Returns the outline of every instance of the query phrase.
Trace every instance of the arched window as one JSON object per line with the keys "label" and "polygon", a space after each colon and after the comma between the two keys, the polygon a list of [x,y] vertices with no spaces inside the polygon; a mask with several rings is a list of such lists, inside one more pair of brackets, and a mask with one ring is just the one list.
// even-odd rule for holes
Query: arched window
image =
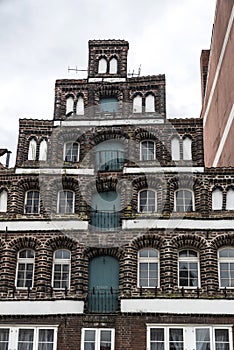
{"label": "arched window", "polygon": [[140,191],[138,197],[138,212],[146,213],[150,213],[158,211],[157,210],[157,193],[153,190],[146,189]]}
{"label": "arched window", "polygon": [[183,160],[191,160],[192,158],[192,141],[189,137],[185,137],[183,140]]}
{"label": "arched window", "polygon": [[0,193],[0,212],[6,212],[7,210],[8,193],[7,191],[3,189]]}
{"label": "arched window", "polygon": [[52,285],[54,289],[63,289],[68,288],[69,290],[70,284],[71,264],[71,254],[69,250],[61,249],[60,250],[56,250],[54,253],[53,264],[53,276]]}
{"label": "arched window", "polygon": [[218,253],[219,269],[219,275],[220,287],[234,287],[234,248],[230,247],[227,247],[219,249]]}
{"label": "arched window", "polygon": [[70,96],[66,98],[66,114],[73,112],[74,104],[74,98],[71,96]]}
{"label": "arched window", "polygon": [[113,57],[114,58],[111,58],[109,65],[109,73],[112,74],[117,74],[118,63],[117,59]]}
{"label": "arched window", "polygon": [[31,139],[29,143],[28,156],[28,160],[36,160],[36,153],[37,147],[37,143],[35,139]]}
{"label": "arched window", "polygon": [[147,248],[139,251],[138,256],[138,287],[153,288],[158,287],[159,285],[159,254],[157,250],[152,248]]}
{"label": "arched window", "polygon": [[29,191],[27,191],[25,197],[25,213],[28,214],[38,214],[40,210],[40,198],[39,191],[31,190]]}
{"label": "arched window", "polygon": [[143,141],[141,142],[140,153],[140,158],[142,161],[147,160],[154,160],[156,157],[156,151],[155,142],[154,141],[150,141],[146,140],[148,141]]}
{"label": "arched window", "polygon": [[145,112],[151,112],[151,113],[155,112],[155,99],[154,95],[150,94],[146,96],[145,101]]}
{"label": "arched window", "polygon": [[101,58],[98,63],[98,72],[99,74],[103,74],[107,73],[107,60],[105,58]]}
{"label": "arched window", "polygon": [[196,251],[189,249],[184,249],[186,250],[181,250],[179,253],[178,261],[179,281],[179,286],[182,287],[199,287],[199,259],[198,254]]}
{"label": "arched window", "polygon": [[46,161],[47,159],[47,142],[46,140],[42,140],[40,144],[39,151],[39,160],[42,161]]}
{"label": "arched window", "polygon": [[194,210],[194,196],[193,191],[185,189],[180,189],[176,191],[175,192],[175,211],[178,212],[190,212]]}
{"label": "arched window", "polygon": [[223,200],[223,191],[222,193],[221,189],[217,188],[212,191],[212,210],[222,210]]}
{"label": "arched window", "polygon": [[35,254],[33,250],[31,249],[24,249],[18,252],[17,264],[16,279],[16,287],[19,288],[24,288],[33,287],[34,266],[35,260]]}
{"label": "arched window", "polygon": [[76,114],[79,115],[84,115],[84,100],[82,96],[79,96],[77,100],[76,110]]}
{"label": "arched window", "polygon": [[229,188],[227,191],[226,198],[226,210],[234,210],[234,190],[233,188]]}
{"label": "arched window", "polygon": [[100,170],[101,171],[118,171],[123,168],[124,162],[124,144],[117,140],[108,140],[98,144],[95,150],[96,169]]}
{"label": "arched window", "polygon": [[67,190],[63,191],[60,191],[58,194],[58,203],[57,212],[60,213],[65,214],[69,214],[74,213],[74,203],[75,193],[72,191]]}
{"label": "arched window", "polygon": [[171,143],[171,156],[173,161],[177,161],[180,160],[180,141],[177,137],[173,137],[175,138],[172,138]]}
{"label": "arched window", "polygon": [[78,162],[79,160],[79,143],[75,142],[67,142],[64,146],[64,161],[69,162]]}
{"label": "arched window", "polygon": [[134,97],[133,100],[133,113],[142,113],[142,97],[139,95],[138,95]]}

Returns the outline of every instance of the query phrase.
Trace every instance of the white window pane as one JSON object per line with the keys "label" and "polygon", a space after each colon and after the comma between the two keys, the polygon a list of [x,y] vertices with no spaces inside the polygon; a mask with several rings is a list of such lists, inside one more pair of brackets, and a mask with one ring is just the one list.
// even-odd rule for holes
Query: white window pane
{"label": "white window pane", "polygon": [[84,101],[82,96],[79,96],[77,101],[76,112],[77,115],[84,115]]}
{"label": "white window pane", "polygon": [[234,210],[234,190],[230,188],[227,192],[226,199],[226,209],[229,210]]}
{"label": "white window pane", "polygon": [[192,158],[192,140],[188,137],[186,137],[183,141],[183,159],[186,160],[191,160]]}
{"label": "white window pane", "polygon": [[67,114],[71,112],[73,112],[74,102],[74,100],[72,96],[69,96],[66,100],[66,114]]}
{"label": "white window pane", "polygon": [[174,137],[171,141],[171,154],[172,160],[176,161],[179,160],[180,160],[180,143],[179,139],[175,138]]}
{"label": "white window pane", "polygon": [[155,112],[155,99],[154,95],[150,94],[147,97],[146,95],[145,104],[145,112]]}
{"label": "white window pane", "polygon": [[135,98],[134,96],[133,103],[133,113],[142,113],[142,97],[140,96],[136,96]]}
{"label": "white window pane", "polygon": [[8,194],[6,190],[2,190],[0,193],[0,212],[6,212],[7,210],[7,204]]}
{"label": "white window pane", "polygon": [[212,209],[215,210],[222,210],[223,198],[223,194],[221,190],[217,188],[216,189],[212,191]]}
{"label": "white window pane", "polygon": [[112,58],[110,61],[109,69],[109,73],[112,74],[116,74],[117,72],[117,68],[118,62],[116,58]]}
{"label": "white window pane", "polygon": [[101,58],[99,61],[98,66],[98,73],[106,73],[107,71],[107,62],[105,58]]}
{"label": "white window pane", "polygon": [[36,153],[37,145],[36,140],[32,139],[31,139],[29,143],[28,156],[28,160],[36,160]]}
{"label": "white window pane", "polygon": [[39,160],[42,161],[46,161],[47,159],[47,142],[48,141],[44,140],[40,143],[39,154]]}

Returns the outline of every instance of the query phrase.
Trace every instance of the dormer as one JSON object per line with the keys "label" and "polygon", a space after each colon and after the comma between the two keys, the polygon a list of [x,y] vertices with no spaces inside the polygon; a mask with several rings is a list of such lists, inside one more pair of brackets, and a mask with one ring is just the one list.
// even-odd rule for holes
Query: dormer
{"label": "dormer", "polygon": [[104,81],[114,82],[125,81],[127,77],[127,57],[129,45],[127,41],[123,40],[89,40],[89,55],[88,78],[89,82],[93,82]]}

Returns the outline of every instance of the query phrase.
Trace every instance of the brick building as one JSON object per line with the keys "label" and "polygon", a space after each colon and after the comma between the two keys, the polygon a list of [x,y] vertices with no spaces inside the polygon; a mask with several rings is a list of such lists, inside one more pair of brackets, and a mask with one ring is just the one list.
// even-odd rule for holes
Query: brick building
{"label": "brick building", "polygon": [[20,119],[16,165],[14,169],[0,168],[0,252],[1,256],[0,275],[0,349],[38,350],[133,350],[190,349],[233,350],[234,297],[234,235],[233,224],[234,202],[234,179],[233,168],[205,168],[203,152],[203,127],[201,119],[166,119],[165,75],[127,77],[128,42],[121,40],[89,40],[88,79],[76,80],[57,80],[55,86],[54,120]]}

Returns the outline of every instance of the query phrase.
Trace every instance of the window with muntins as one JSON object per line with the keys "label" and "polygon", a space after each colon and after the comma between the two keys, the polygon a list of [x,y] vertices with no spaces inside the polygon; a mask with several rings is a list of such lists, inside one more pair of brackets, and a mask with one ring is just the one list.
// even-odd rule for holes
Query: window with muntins
{"label": "window with muntins", "polygon": [[185,250],[181,250],[179,253],[178,261],[179,281],[179,286],[188,288],[186,287],[194,288],[199,286],[199,262],[198,253],[193,250],[187,249]]}
{"label": "window with muntins", "polygon": [[63,214],[69,214],[74,213],[74,198],[75,196],[73,191],[66,190],[64,191],[60,191],[58,194],[58,205],[57,212]]}
{"label": "window with muntins", "polygon": [[219,274],[220,287],[234,288],[234,248],[230,247],[225,247],[227,248],[223,248],[218,251]]}
{"label": "window with muntins", "polygon": [[70,251],[62,249],[54,252],[53,267],[53,282],[52,284],[54,289],[63,289],[68,288],[69,290],[70,285],[70,281],[71,261],[71,255]]}
{"label": "window with muntins", "polygon": [[211,325],[207,325],[203,326],[199,325],[198,326],[174,325],[167,326],[163,325],[147,325],[147,349],[152,350],[185,350],[189,349],[198,350],[232,350],[232,330],[230,326],[224,326],[220,327]]}
{"label": "window with muntins", "polygon": [[147,248],[139,251],[138,256],[138,287],[153,288],[158,287],[159,285],[159,254],[157,250],[152,248]]}
{"label": "window with muntins", "polygon": [[194,210],[193,196],[193,192],[190,190],[184,189],[180,189],[175,192],[175,211],[178,212],[190,212]]}
{"label": "window with muntins", "polygon": [[40,195],[39,191],[31,190],[26,192],[25,201],[25,213],[28,214],[38,214],[40,210]]}
{"label": "window with muntins", "polygon": [[64,161],[69,162],[78,162],[79,160],[79,143],[75,142],[67,142],[64,146]]}
{"label": "window with muntins", "polygon": [[153,190],[145,189],[147,190],[142,190],[139,192],[138,201],[138,212],[146,213],[150,213],[158,211],[157,210],[157,193]]}
{"label": "window with muntins", "polygon": [[155,146],[155,142],[154,141],[150,141],[146,140],[141,142],[140,154],[140,158],[142,161],[153,160],[156,158]]}
{"label": "window with muntins", "polygon": [[81,350],[114,350],[114,343],[115,331],[114,329],[96,328],[97,329],[89,328],[85,328],[83,329],[82,330],[82,339]]}
{"label": "window with muntins", "polygon": [[33,285],[34,268],[35,260],[35,254],[33,250],[31,249],[24,249],[18,252],[17,264],[16,279],[16,287],[19,288],[26,288],[30,287],[30,289]]}
{"label": "window with muntins", "polygon": [[0,327],[0,349],[3,350],[17,349],[18,350],[56,350],[57,346],[56,347],[57,339],[57,327],[34,327],[25,325],[23,326],[19,326],[7,327],[9,326]]}

